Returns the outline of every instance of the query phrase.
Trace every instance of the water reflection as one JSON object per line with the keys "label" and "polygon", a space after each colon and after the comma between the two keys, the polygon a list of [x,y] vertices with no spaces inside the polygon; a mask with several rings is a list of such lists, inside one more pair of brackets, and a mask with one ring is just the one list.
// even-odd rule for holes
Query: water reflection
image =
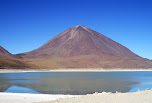
{"label": "water reflection", "polygon": [[38,92],[31,89],[17,86],[12,86],[10,87],[6,90],[3,92],[8,92],[11,93],[9,92],[14,93],[29,93],[40,94]]}
{"label": "water reflection", "polygon": [[[32,72],[30,73],[0,73],[0,91],[2,92],[6,91],[7,92],[13,92],[32,93],[38,93],[57,94],[72,94],[81,95],[90,93],[106,91],[107,92],[116,92],[114,91],[124,92],[135,91],[137,86],[140,88],[148,88],[152,87],[152,84],[149,83],[149,81],[152,81],[152,72],[62,72]],[[141,86],[144,83],[148,83],[147,85]]]}

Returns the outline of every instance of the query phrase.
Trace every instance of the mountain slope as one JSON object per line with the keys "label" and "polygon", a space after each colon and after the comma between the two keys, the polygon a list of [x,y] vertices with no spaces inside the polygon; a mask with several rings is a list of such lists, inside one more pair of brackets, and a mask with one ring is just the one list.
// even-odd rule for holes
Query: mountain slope
{"label": "mountain slope", "polygon": [[5,49],[1,46],[0,47],[0,57],[15,58],[22,58],[18,55],[13,55],[10,53]]}
{"label": "mountain slope", "polygon": [[1,46],[0,47],[0,57],[13,57],[13,55],[6,50]]}
{"label": "mountain slope", "polygon": [[[45,68],[49,68],[53,67],[48,63],[53,63],[59,67],[70,68],[92,67],[115,68],[141,68],[145,68],[152,67],[152,63],[150,60],[140,57],[125,47],[120,44],[101,34],[84,26],[75,26],[74,28],[70,28],[55,37],[39,48],[30,52],[21,54],[19,55],[23,58],[27,58],[32,60],[30,61],[36,64],[41,65],[47,67]],[[37,59],[38,63],[34,61]],[[40,60],[43,58],[43,61]]]}
{"label": "mountain slope", "polygon": [[0,69],[10,68],[8,69],[13,68],[20,68],[18,69],[25,68],[30,68],[35,66],[26,63],[16,58],[19,58],[20,56],[13,55],[6,50],[2,47],[0,45]]}

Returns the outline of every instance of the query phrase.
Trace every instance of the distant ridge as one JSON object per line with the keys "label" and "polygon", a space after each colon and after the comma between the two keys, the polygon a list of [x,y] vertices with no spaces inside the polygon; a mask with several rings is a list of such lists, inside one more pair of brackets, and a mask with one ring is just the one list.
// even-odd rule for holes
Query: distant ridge
{"label": "distant ridge", "polygon": [[18,55],[13,55],[1,46],[0,47],[0,57],[15,58],[22,58]]}
{"label": "distant ridge", "polygon": [[1,46],[0,47],[0,69],[13,69],[11,68],[15,69],[13,68],[18,69],[28,68],[32,68],[35,66],[26,63],[18,59],[18,58],[22,58],[18,55],[13,55],[10,53],[5,49]]}
{"label": "distant ridge", "polygon": [[14,57],[14,56],[1,46],[0,47],[0,56],[5,57]]}
{"label": "distant ridge", "polygon": [[[32,62],[35,64],[41,65],[41,67],[51,68],[55,68],[57,66],[59,68],[63,67],[66,68],[94,68],[141,68],[148,68],[152,67],[152,61],[143,58],[137,55],[122,45],[99,33],[84,26],[80,25],[68,29],[63,32],[55,37],[39,48],[30,52],[26,53],[19,54],[22,58],[31,59],[31,64]],[[35,58],[38,61],[34,61]],[[52,66],[55,64],[56,66]],[[40,60],[44,59],[43,60],[43,61]]]}

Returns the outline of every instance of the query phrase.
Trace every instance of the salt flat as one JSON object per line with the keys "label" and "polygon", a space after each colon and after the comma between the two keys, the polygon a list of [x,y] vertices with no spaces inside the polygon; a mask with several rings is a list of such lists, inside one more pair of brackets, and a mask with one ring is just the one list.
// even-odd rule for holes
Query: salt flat
{"label": "salt flat", "polygon": [[63,68],[59,69],[0,69],[0,73],[5,73],[20,72],[120,72],[118,71],[122,72],[123,70],[123,72],[128,71],[152,71],[152,68],[124,68],[126,69],[120,68]]}
{"label": "salt flat", "polygon": [[146,91],[141,91],[130,93],[117,93],[119,92],[113,93],[108,93],[104,92],[100,93],[90,94],[82,96],[74,95],[56,95],[38,94],[33,94],[15,93],[0,93],[0,103],[152,103],[152,90],[144,90]]}
{"label": "salt flat", "polygon": [[46,101],[55,100],[61,98],[73,97],[75,96],[69,95],[54,95],[40,94],[34,94],[20,93],[2,93],[1,91],[0,96],[0,103],[31,103],[35,102]]}
{"label": "salt flat", "polygon": [[147,90],[145,91],[140,91],[132,93],[99,93],[98,95],[98,93],[90,95],[80,96],[82,97],[76,97],[68,98],[60,99],[52,101],[44,102],[38,102],[41,103],[152,103],[152,92],[151,90]]}

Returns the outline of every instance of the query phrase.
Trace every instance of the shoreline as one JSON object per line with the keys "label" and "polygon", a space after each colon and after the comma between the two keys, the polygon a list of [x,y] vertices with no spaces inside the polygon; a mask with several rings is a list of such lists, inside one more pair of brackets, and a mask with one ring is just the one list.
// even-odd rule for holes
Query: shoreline
{"label": "shoreline", "polygon": [[152,71],[152,68],[143,69],[143,68],[138,69],[136,68],[129,69],[125,68],[127,69],[115,68],[111,68],[113,69],[109,68],[105,69],[106,68],[66,68],[62,69],[0,69],[0,73],[11,73],[16,72],[14,73],[19,72],[128,72],[143,71]]}
{"label": "shoreline", "polygon": [[63,98],[51,101],[47,101],[37,102],[38,103],[151,103],[152,101],[152,90],[147,90],[143,91],[139,91],[131,93],[123,93],[115,92],[117,93],[106,92],[98,93],[90,94],[83,96],[75,97],[67,98]]}
{"label": "shoreline", "polygon": [[50,94],[38,94],[20,93],[6,93],[0,92],[0,102],[5,103],[38,103],[102,103],[122,103],[123,100],[123,103],[151,103],[152,99],[152,90],[143,90],[145,91],[140,91],[129,93],[122,93],[118,92],[114,93],[108,92],[97,93],[97,92],[93,94],[81,95],[64,95],[56,94],[58,95]]}
{"label": "shoreline", "polygon": [[43,101],[50,101],[62,98],[64,98],[77,97],[73,95],[68,95],[56,94],[58,95],[52,94],[37,94],[23,93],[8,93],[0,92],[0,102],[3,103],[33,103]]}

